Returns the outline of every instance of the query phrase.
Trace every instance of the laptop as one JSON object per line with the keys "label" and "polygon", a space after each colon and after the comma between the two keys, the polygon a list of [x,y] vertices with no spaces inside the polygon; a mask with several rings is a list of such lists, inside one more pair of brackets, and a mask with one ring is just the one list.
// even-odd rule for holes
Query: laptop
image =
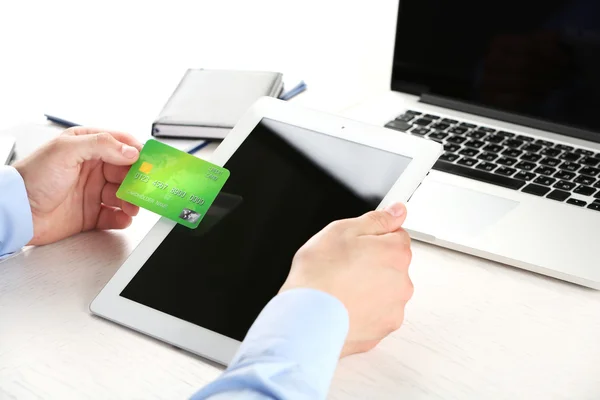
{"label": "laptop", "polygon": [[407,229],[417,239],[600,290],[600,3],[588,1],[549,1],[505,0],[501,2],[414,0],[404,0],[399,3],[390,91],[367,100],[343,112],[347,116],[366,122],[380,124],[404,134],[422,137],[443,143],[445,151],[408,203]]}

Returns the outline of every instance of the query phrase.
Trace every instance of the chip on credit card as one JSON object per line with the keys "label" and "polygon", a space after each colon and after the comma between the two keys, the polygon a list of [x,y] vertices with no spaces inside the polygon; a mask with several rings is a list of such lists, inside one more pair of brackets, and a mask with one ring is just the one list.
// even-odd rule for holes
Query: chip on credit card
{"label": "chip on credit card", "polygon": [[117,197],[128,202],[146,209],[193,229],[197,228],[206,213],[224,185],[230,174],[228,170],[162,143],[152,139],[147,141],[140,153],[139,158],[132,166],[117,192]]}

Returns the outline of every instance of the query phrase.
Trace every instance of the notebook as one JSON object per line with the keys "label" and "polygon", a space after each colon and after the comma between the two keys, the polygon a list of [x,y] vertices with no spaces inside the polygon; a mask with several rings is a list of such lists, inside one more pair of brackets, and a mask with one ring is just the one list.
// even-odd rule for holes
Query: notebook
{"label": "notebook", "polygon": [[282,73],[262,71],[250,71],[189,69],[152,125],[152,135],[158,138],[163,137],[207,139],[223,139],[250,106],[259,98],[265,96],[278,97],[283,87]]}

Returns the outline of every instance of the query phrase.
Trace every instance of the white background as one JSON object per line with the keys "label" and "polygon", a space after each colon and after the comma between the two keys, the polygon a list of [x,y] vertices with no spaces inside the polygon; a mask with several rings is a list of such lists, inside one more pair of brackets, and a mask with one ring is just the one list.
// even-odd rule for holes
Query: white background
{"label": "white background", "polygon": [[314,107],[334,112],[360,99],[363,94],[389,88],[397,0],[351,1],[334,0],[322,1],[232,0],[116,1],[26,1],[0,1],[0,128],[31,120],[32,116],[50,112],[84,125],[91,124],[130,130],[146,130],[188,67],[268,70],[283,72],[291,85],[303,78],[310,88],[301,100]]}

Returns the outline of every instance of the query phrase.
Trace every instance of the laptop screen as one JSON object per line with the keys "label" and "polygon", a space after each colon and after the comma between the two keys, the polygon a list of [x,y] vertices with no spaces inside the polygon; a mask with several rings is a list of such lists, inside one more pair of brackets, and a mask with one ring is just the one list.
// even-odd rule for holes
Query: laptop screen
{"label": "laptop screen", "polygon": [[600,1],[521,0],[484,1],[466,0],[446,1],[434,0],[400,0],[392,81],[392,89],[417,94],[429,93],[495,109],[597,132],[592,139],[600,141]]}

